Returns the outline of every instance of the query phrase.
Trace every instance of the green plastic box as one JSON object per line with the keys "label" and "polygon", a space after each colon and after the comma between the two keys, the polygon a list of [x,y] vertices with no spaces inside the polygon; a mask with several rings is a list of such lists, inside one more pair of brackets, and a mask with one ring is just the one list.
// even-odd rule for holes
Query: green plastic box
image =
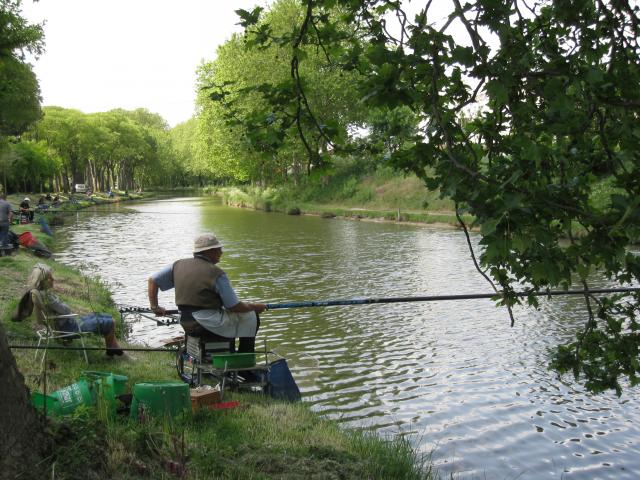
{"label": "green plastic box", "polygon": [[103,405],[114,414],[117,408],[117,397],[126,393],[127,388],[128,377],[122,375],[114,374],[110,372],[92,371],[83,371],[81,374],[83,378],[92,384],[94,388],[96,400],[99,405]]}
{"label": "green plastic box", "polygon": [[256,362],[256,353],[227,353],[225,354],[215,354],[212,358],[213,367],[215,368],[222,369],[247,368],[255,366]]}
{"label": "green plastic box", "polygon": [[89,406],[94,405],[95,399],[92,390],[92,386],[85,379],[80,379],[75,383],[54,392],[50,395],[54,397],[58,400],[60,407],[60,414],[65,415],[71,413],[78,407],[81,405],[85,405]]}
{"label": "green plastic box", "polygon": [[47,415],[58,416],[62,414],[61,406],[57,398],[51,395],[45,395],[39,392],[33,392],[31,396],[31,402],[34,407],[43,412],[46,403],[46,406]]}
{"label": "green plastic box", "polygon": [[169,416],[174,417],[186,411],[191,411],[191,402],[189,388],[188,384],[181,382],[145,382],[134,384],[132,391],[133,395],[130,412],[130,418],[140,418],[146,416]]}

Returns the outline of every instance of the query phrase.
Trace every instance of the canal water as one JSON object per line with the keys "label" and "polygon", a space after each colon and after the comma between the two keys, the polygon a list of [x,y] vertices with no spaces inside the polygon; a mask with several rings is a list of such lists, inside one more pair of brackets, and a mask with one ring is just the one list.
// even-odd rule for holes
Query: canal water
{"label": "canal water", "polygon": [[[462,479],[640,479],[640,388],[626,388],[620,399],[613,393],[590,395],[569,377],[560,378],[547,369],[549,348],[572,337],[585,318],[584,306],[578,297],[557,297],[543,302],[540,311],[527,307],[515,308],[516,324],[511,329],[507,312],[487,300],[479,300],[275,310],[264,313],[258,339],[287,359],[306,400],[314,409],[348,426],[371,429],[386,437],[402,435],[431,460],[445,478],[452,472]],[[117,304],[147,306],[146,283],[149,274],[179,258],[190,256],[193,238],[203,231],[213,230],[225,246],[220,266],[226,271],[241,299],[271,303],[334,299],[480,293],[490,292],[489,286],[474,269],[462,232],[429,227],[292,216],[225,207],[211,198],[179,198],[83,211],[58,231],[62,250],[57,259],[99,276],[112,287]],[[157,327],[153,321],[141,321],[130,326],[133,340],[150,344],[180,332],[179,327]],[[162,306],[174,309],[172,291],[160,296]]]}

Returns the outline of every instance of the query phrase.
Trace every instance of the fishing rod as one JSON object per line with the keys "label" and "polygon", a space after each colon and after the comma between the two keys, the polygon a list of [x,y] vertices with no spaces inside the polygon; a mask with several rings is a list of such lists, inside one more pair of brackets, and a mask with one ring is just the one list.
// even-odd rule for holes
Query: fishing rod
{"label": "fishing rod", "polygon": [[152,318],[146,315],[154,312],[150,308],[131,306],[120,305],[118,308],[122,318],[122,314],[131,313],[138,314],[152,321],[155,321],[157,326],[167,326],[174,325],[179,323],[179,318],[172,316],[180,313],[180,310],[167,310],[163,316],[170,318],[168,319]]}
{"label": "fishing rod", "polygon": [[[58,350],[81,351],[85,350],[92,351],[105,351],[105,347],[79,347],[52,345],[44,345],[40,346],[20,344],[8,344],[9,348],[14,349],[48,350]],[[166,347],[168,348],[119,348],[119,350],[137,352],[175,352],[180,349]]]}
{"label": "fishing rod", "polygon": [[[336,306],[417,302],[447,301],[460,300],[483,299],[499,298],[501,293],[486,293],[484,294],[467,294],[423,296],[343,299],[335,300],[290,302],[280,303],[270,303],[266,304],[267,310],[294,308],[321,307]],[[546,296],[581,295],[611,294],[620,293],[631,293],[640,291],[640,287],[627,287],[625,288],[604,288],[584,290],[551,290],[540,292],[515,292],[513,296],[520,297],[535,296],[542,297]],[[119,311],[127,312],[152,313],[151,309],[140,307],[123,307]],[[167,310],[166,315],[180,314],[179,310]]]}
{"label": "fishing rod", "polygon": [[98,212],[108,213],[127,214],[149,214],[160,215],[158,214],[167,215],[186,215],[191,212],[152,211],[139,211],[131,209],[128,211],[118,211],[111,209],[107,209],[81,208],[76,210],[68,210],[48,213],[70,213],[77,214],[75,213],[92,214]]}
{"label": "fishing rod", "polygon": [[[350,305],[383,304],[388,303],[423,302],[479,299],[488,299],[502,296],[500,293],[488,293],[486,294],[470,294],[448,295],[424,296],[397,297],[379,298],[349,299],[320,301],[310,301],[267,304],[267,310],[291,308],[320,307]],[[549,291],[543,292],[515,292],[514,296],[518,297],[537,296],[583,295],[588,294],[602,294],[635,292],[640,291],[640,287],[630,287],[628,288],[610,288],[583,290]]]}
{"label": "fishing rod", "polygon": [[[145,307],[129,306],[119,305],[118,309],[120,313],[153,313],[152,309]],[[173,315],[178,314],[181,312],[177,310],[166,310],[165,315]]]}

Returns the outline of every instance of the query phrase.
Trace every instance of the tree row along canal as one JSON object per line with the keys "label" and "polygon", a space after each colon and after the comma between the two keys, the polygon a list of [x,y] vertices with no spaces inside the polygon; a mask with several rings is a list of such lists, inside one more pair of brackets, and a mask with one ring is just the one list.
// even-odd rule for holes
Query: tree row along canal
{"label": "tree row along canal", "polygon": [[[515,309],[516,325],[510,329],[508,313],[488,300],[346,306],[265,311],[257,340],[287,359],[305,399],[314,409],[351,427],[371,428],[383,435],[404,435],[419,450],[429,455],[441,473],[462,472],[462,478],[632,479],[640,469],[640,388],[626,388],[620,399],[613,393],[590,395],[571,378],[560,378],[548,369],[547,349],[572,337],[585,318],[584,304],[579,297],[542,298],[540,311],[524,306]],[[171,199],[81,212],[58,231],[60,251],[56,259],[101,277],[111,288],[116,303],[147,307],[146,282],[149,274],[179,258],[190,256],[194,236],[212,229],[225,245],[220,266],[226,271],[241,299],[271,303],[352,298],[485,293],[491,289],[474,267],[462,232],[409,225],[290,216],[224,207],[214,198]],[[181,333],[180,326],[161,327],[144,320],[129,325],[132,340],[150,344]],[[174,309],[173,292],[161,293],[161,305]],[[604,288],[614,286],[596,278],[591,285]]]}

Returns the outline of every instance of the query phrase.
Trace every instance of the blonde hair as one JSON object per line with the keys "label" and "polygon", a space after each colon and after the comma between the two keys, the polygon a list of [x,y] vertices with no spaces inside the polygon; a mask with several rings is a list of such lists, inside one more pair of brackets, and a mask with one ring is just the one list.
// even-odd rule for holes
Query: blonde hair
{"label": "blonde hair", "polygon": [[48,265],[41,263],[37,263],[33,268],[28,277],[27,281],[27,285],[29,289],[34,289],[41,290],[45,289],[46,285],[46,281],[52,277],[52,269]]}

